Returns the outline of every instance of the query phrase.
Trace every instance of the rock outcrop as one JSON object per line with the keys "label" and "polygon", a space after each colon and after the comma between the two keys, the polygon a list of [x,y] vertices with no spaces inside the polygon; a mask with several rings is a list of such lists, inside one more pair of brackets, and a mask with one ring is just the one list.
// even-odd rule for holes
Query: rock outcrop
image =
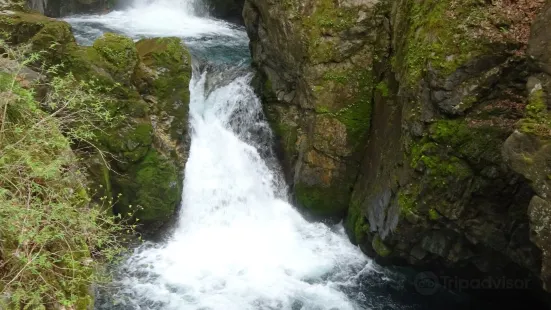
{"label": "rock outcrop", "polygon": [[377,8],[377,1],[346,1],[341,5],[335,5],[333,1],[258,1],[250,0],[245,3],[244,16],[251,42],[252,55],[255,63],[262,73],[262,90],[266,113],[279,137],[283,151],[287,177],[295,193],[297,202],[316,216],[341,217],[345,214],[360,162],[360,154],[365,145],[371,117],[374,68],[379,60],[379,47],[384,47],[389,38],[384,18]]}
{"label": "rock outcrop", "polygon": [[551,290],[551,114],[549,109],[551,105],[551,34],[549,30],[551,26],[551,3],[549,3],[535,21],[532,27],[532,35],[529,42],[528,52],[531,62],[531,76],[527,79],[528,103],[524,117],[520,122],[518,128],[506,141],[503,148],[503,156],[512,169],[526,178],[535,194],[531,199],[528,209],[532,242],[541,250],[542,260],[540,275],[545,290]]}
{"label": "rock outcrop", "polygon": [[116,0],[27,0],[27,4],[29,8],[42,14],[51,17],[62,17],[68,15],[75,14],[98,13],[106,12],[115,6]]}
{"label": "rock outcrop", "polygon": [[505,274],[521,277],[547,277],[547,215],[548,198],[543,190],[549,183],[548,148],[542,134],[548,134],[546,104],[550,55],[547,34],[549,16],[543,15],[534,23],[528,58],[526,54],[531,25],[544,1],[387,1],[362,0],[352,1],[272,1],[246,0],[244,13],[254,62],[259,72],[259,88],[267,114],[280,141],[284,166],[298,204],[317,216],[346,216],[345,224],[350,237],[367,253],[383,261],[417,266],[443,272],[468,271],[470,276]]}
{"label": "rock outcrop", "polygon": [[41,55],[35,66],[57,68],[51,74],[73,74],[77,80],[84,81],[91,91],[95,93],[110,113],[111,119],[98,128],[99,141],[93,142],[94,148],[76,151],[87,165],[99,195],[112,202],[114,212],[126,216],[130,213],[134,217],[139,219],[144,231],[153,232],[171,219],[180,201],[183,178],[183,171],[189,145],[187,122],[189,98],[189,82],[191,78],[191,56],[179,38],[145,39],[135,43],[128,37],[108,33],[94,42],[93,46],[87,47],[78,46],[71,32],[69,24],[34,13],[6,11],[0,13],[1,37],[12,45],[29,44],[31,50]]}
{"label": "rock outcrop", "polygon": [[205,0],[203,4],[206,6],[207,11],[211,16],[222,19],[230,21],[235,23],[242,24],[243,22],[242,13],[244,5],[245,0]]}

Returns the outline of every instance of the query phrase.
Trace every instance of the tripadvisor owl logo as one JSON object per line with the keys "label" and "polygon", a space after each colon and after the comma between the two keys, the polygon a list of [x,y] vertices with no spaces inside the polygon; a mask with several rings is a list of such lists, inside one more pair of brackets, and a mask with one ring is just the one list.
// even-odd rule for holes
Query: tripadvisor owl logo
{"label": "tripadvisor owl logo", "polygon": [[414,287],[417,292],[422,295],[433,295],[439,291],[442,288],[446,290],[456,291],[471,290],[525,290],[530,289],[531,280],[524,278],[513,278],[488,276],[480,278],[467,278],[444,276],[438,276],[431,272],[419,272],[414,279]]}
{"label": "tripadvisor owl logo", "polygon": [[417,274],[414,280],[414,286],[417,292],[422,295],[431,295],[435,294],[438,290],[440,286],[439,280],[437,276],[431,272],[422,272]]}

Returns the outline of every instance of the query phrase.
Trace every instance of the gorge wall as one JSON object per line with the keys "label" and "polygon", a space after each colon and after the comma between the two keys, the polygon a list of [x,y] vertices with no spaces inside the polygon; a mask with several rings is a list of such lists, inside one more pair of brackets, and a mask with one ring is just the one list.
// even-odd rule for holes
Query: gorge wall
{"label": "gorge wall", "polygon": [[268,117],[279,139],[285,171],[297,203],[313,216],[336,219],[344,218],[349,236],[367,253],[383,261],[448,272],[452,270],[477,274],[507,274],[540,278],[545,289],[549,289],[549,192],[550,172],[548,95],[551,51],[549,45],[550,3],[545,1],[403,0],[344,0],[274,1],[246,0],[244,18],[250,38],[253,61],[259,72],[258,88]]}

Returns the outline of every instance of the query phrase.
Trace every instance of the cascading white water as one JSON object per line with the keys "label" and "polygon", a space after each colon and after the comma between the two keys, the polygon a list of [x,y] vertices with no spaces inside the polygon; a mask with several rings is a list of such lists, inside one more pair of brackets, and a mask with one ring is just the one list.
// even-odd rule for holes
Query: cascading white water
{"label": "cascading white water", "polygon": [[[101,306],[106,309],[165,309],[169,310],[200,309],[227,310],[270,309],[363,309],[355,302],[363,297],[359,290],[349,289],[359,284],[356,277],[375,268],[362,253],[348,241],[341,226],[333,227],[306,221],[287,201],[279,170],[270,155],[269,139],[261,139],[254,134],[270,132],[263,118],[261,106],[250,85],[251,75],[246,65],[226,66],[216,69],[216,65],[202,66],[211,69],[195,70],[191,84],[190,121],[192,132],[190,156],[186,166],[183,196],[177,227],[169,239],[159,244],[148,244],[138,248],[122,267],[114,300],[117,306]],[[194,16],[191,3],[185,1],[176,6],[170,0],[158,0],[154,2],[141,2],[126,10],[99,16],[72,17],[67,20],[83,33],[97,35],[85,28],[116,31],[135,37],[146,36],[180,36],[187,44],[203,47],[204,54],[199,56],[208,58],[209,42],[217,42],[227,48],[246,47],[247,40],[243,30],[222,22]]]}
{"label": "cascading white water", "polygon": [[232,130],[230,120],[236,110],[244,111],[252,116],[259,112],[260,104],[249,85],[250,75],[243,75],[209,93],[205,93],[206,73],[195,75],[191,88],[191,120],[193,131],[190,157],[187,164],[181,212],[178,227],[166,244],[140,249],[125,263],[124,293],[136,309],[140,305],[153,305],[159,309],[219,309],[230,310],[265,309],[355,309],[354,302],[340,290],[345,286],[355,285],[354,278],[360,271],[370,269],[366,259],[361,252],[350,244],[341,230],[336,231],[322,224],[306,222],[284,199],[278,198],[278,179],[268,167],[256,148],[242,141],[235,131],[257,126],[258,119],[251,117]]}

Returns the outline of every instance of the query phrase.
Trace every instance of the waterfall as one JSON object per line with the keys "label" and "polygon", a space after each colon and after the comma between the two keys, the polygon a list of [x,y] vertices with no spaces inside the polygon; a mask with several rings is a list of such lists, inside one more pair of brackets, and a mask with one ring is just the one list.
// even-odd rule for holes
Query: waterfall
{"label": "waterfall", "polygon": [[[121,293],[131,309],[217,309],[234,310],[259,309],[356,309],[355,303],[343,292],[342,288],[356,285],[354,279],[358,273],[368,270],[370,266],[362,253],[348,242],[341,227],[332,228],[323,224],[306,222],[284,198],[278,170],[271,169],[253,143],[247,143],[247,135],[257,131],[251,129],[267,127],[261,117],[261,105],[249,84],[252,75],[245,73],[226,84],[217,86],[210,92],[206,92],[205,83],[210,74],[220,74],[215,71],[195,74],[191,87],[191,123],[193,131],[190,155],[185,173],[185,183],[178,227],[166,243],[141,247],[123,266],[125,276],[120,280],[123,288]],[[244,113],[238,123],[232,122],[237,113]]]}
{"label": "waterfall", "polygon": [[192,49],[195,59],[206,59],[211,65],[196,66],[190,86],[190,111],[191,141],[190,154],[186,167],[182,201],[177,226],[168,239],[159,243],[148,243],[136,249],[121,267],[108,303],[97,302],[97,307],[104,309],[160,309],[173,310],[196,309],[229,310],[292,309],[365,309],[357,302],[366,300],[358,288],[360,276],[377,272],[374,265],[347,238],[342,227],[308,222],[289,203],[278,163],[271,151],[271,132],[262,112],[261,104],[250,85],[252,74],[248,64],[247,40],[244,29],[224,22],[194,15],[195,4],[190,1],[155,0],[137,2],[127,9],[99,16],[77,16],[68,18],[83,44],[89,43],[104,31],[120,32],[135,38],[147,36],[179,36]]}

